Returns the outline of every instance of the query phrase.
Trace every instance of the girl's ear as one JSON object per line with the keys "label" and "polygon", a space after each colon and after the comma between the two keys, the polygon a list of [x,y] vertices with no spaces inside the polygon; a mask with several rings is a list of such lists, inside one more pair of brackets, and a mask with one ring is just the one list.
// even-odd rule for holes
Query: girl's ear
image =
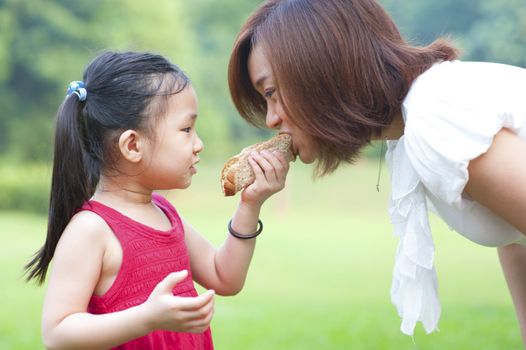
{"label": "girl's ear", "polygon": [[126,130],[120,135],[118,143],[119,148],[120,152],[124,158],[126,160],[133,163],[137,163],[141,161],[144,157],[145,145],[145,137],[134,130]]}

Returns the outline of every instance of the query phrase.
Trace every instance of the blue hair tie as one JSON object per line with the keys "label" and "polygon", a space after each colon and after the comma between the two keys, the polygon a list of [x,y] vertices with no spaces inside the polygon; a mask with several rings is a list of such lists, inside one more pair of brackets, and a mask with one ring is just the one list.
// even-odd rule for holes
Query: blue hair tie
{"label": "blue hair tie", "polygon": [[86,100],[87,96],[87,92],[85,83],[81,81],[74,81],[69,84],[67,91],[67,96],[70,96],[71,94],[75,94],[77,95],[80,102],[82,102]]}

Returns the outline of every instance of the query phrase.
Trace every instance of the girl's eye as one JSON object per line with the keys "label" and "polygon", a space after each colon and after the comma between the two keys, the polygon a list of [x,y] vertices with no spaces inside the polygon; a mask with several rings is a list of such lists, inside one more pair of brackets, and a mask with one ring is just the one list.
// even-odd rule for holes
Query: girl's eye
{"label": "girl's eye", "polygon": [[188,127],[181,130],[187,133],[189,133],[190,132],[192,128],[190,127]]}
{"label": "girl's eye", "polygon": [[269,89],[264,91],[264,97],[268,99],[269,98],[271,98],[275,91],[275,89]]}

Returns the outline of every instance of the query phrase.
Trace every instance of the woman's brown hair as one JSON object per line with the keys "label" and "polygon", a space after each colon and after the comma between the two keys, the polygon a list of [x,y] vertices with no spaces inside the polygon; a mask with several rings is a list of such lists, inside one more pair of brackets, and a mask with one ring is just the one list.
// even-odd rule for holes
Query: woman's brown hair
{"label": "woman's brown hair", "polygon": [[364,145],[369,144],[373,136],[379,136],[383,127],[390,125],[395,115],[400,112],[402,102],[413,80],[436,62],[457,59],[457,50],[446,40],[441,37],[426,47],[411,46],[402,37],[394,22],[376,0],[268,0],[263,3],[249,18],[238,34],[230,58],[228,76],[230,90],[233,101],[241,116],[254,125],[264,126],[266,111],[266,103],[252,85],[248,71],[248,61],[251,50],[255,45],[261,46],[271,66],[276,90],[289,119],[303,130],[317,149],[317,175],[324,175],[332,172],[343,162],[353,162]]}

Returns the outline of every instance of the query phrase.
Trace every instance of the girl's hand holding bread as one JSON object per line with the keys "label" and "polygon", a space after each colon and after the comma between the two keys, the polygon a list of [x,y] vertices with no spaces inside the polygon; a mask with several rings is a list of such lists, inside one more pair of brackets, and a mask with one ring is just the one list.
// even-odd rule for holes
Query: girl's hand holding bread
{"label": "girl's hand holding bread", "polygon": [[225,196],[232,196],[240,190],[247,189],[243,192],[242,199],[251,201],[252,197],[260,197],[261,203],[271,195],[284,187],[285,178],[289,168],[289,162],[295,160],[295,155],[292,148],[292,140],[290,135],[286,134],[280,134],[267,141],[244,148],[239,154],[233,157],[225,163],[221,173],[221,179],[222,189]]}

